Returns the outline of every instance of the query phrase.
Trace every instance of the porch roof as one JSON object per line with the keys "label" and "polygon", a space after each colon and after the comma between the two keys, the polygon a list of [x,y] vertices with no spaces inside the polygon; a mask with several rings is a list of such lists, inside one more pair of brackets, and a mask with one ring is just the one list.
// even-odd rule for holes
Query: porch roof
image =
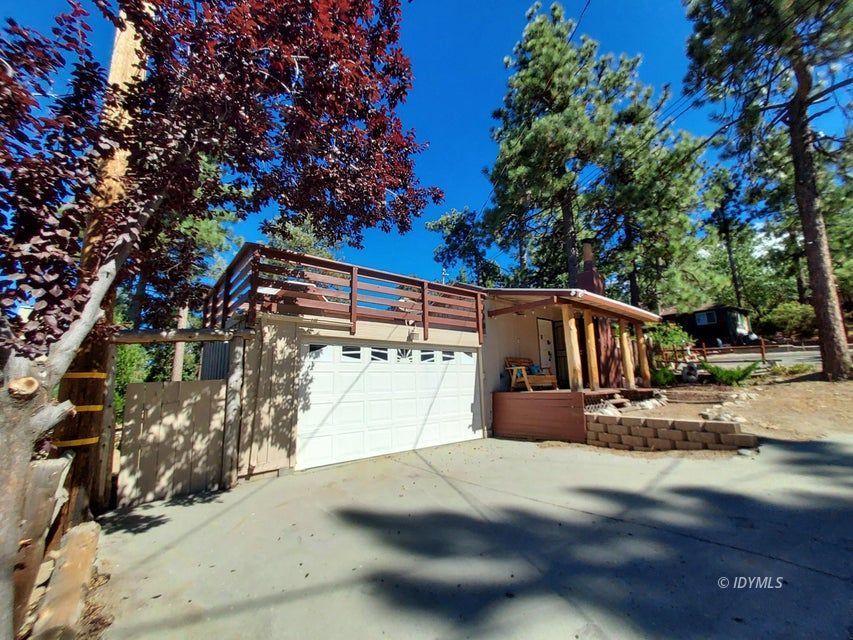
{"label": "porch roof", "polygon": [[[524,288],[490,288],[485,290],[489,296],[509,304],[507,311],[514,306],[523,305],[545,306],[563,304],[568,304],[583,309],[588,309],[601,315],[634,321],[656,323],[661,321],[661,317],[655,313],[597,294],[581,289],[570,288],[564,289]],[[536,301],[541,301],[542,305],[536,305]]]}

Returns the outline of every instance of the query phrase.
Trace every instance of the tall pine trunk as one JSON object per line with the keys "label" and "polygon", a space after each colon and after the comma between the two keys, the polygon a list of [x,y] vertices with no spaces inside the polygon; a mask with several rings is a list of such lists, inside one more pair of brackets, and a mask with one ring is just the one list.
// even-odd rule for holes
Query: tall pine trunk
{"label": "tall pine trunk", "polygon": [[727,224],[723,231],[723,237],[728,259],[732,283],[738,308],[742,306],[742,291],[736,261],[734,255],[733,243],[730,229]]}
{"label": "tall pine trunk", "polygon": [[631,261],[631,267],[628,274],[629,292],[629,299],[632,306],[639,307],[640,305],[639,267],[635,252],[637,241],[637,236],[633,218],[631,215],[626,213],[623,218],[623,222],[625,231],[625,237],[623,250],[632,256]]}
{"label": "tall pine trunk", "polygon": [[578,285],[579,261],[578,241],[578,237],[573,208],[574,194],[572,190],[566,190],[562,195],[560,199],[561,212],[562,216],[562,227],[568,278],[568,286],[575,289]]}
{"label": "tall pine trunk", "polygon": [[850,376],[851,363],[833,270],[825,223],[819,207],[812,134],[808,119],[808,97],[812,88],[812,79],[810,71],[804,63],[800,61],[793,64],[797,82],[797,89],[788,106],[788,124],[795,180],[794,191],[803,232],[811,295],[811,302],[816,314],[824,376],[832,380],[846,379]]}

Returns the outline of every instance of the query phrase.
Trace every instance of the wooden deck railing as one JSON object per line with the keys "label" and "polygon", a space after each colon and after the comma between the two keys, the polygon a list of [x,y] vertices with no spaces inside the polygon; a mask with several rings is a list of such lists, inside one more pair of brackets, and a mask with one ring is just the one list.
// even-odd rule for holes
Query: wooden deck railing
{"label": "wooden deck railing", "polygon": [[251,327],[258,312],[291,315],[318,315],[349,319],[351,333],[355,333],[359,319],[422,327],[424,339],[428,339],[430,327],[477,332],[482,342],[482,293],[473,289],[450,286],[331,260],[284,251],[247,242],[241,249],[205,299],[203,311],[204,326],[214,328],[225,328],[236,315],[243,315]]}

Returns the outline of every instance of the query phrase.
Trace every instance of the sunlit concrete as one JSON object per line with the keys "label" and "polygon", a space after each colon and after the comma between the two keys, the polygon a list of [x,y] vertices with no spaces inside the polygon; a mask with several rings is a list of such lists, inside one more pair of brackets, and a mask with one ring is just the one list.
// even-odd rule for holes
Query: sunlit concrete
{"label": "sunlit concrete", "polygon": [[[115,619],[107,638],[419,638],[846,637],[851,622],[853,523],[853,436],[839,436],[812,443],[765,442],[756,456],[728,455],[699,459],[682,454],[622,455],[581,446],[544,447],[533,443],[490,440],[453,445],[245,483],[228,493],[172,504],[159,503],[105,519],[99,567],[113,577],[99,595]],[[741,578],[761,578],[773,588],[734,588]]]}

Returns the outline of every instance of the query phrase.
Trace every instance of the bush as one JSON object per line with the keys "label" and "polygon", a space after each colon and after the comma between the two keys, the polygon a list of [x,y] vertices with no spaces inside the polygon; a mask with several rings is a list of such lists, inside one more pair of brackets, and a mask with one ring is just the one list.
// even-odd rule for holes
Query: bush
{"label": "bush", "polygon": [[738,385],[751,376],[761,363],[759,360],[743,367],[738,367],[729,369],[716,366],[711,364],[706,361],[702,365],[705,370],[709,372],[717,383],[724,385],[731,386]]}
{"label": "bush", "polygon": [[798,336],[813,336],[816,331],[816,323],[814,309],[809,305],[792,302],[785,302],[774,308],[767,316],[765,326],[773,332],[777,331],[789,337]]}
{"label": "bush", "polygon": [[646,329],[646,335],[652,338],[655,349],[661,349],[684,348],[691,345],[695,342],[694,338],[681,327],[679,325],[669,322],[664,322],[652,326]]}
{"label": "bush", "polygon": [[668,387],[673,385],[676,381],[676,375],[673,370],[664,367],[659,369],[653,368],[651,370],[651,381],[653,387]]}
{"label": "bush", "polygon": [[811,373],[815,371],[815,366],[805,363],[799,363],[790,366],[778,365],[778,364],[771,367],[768,373],[772,376],[796,376]]}

